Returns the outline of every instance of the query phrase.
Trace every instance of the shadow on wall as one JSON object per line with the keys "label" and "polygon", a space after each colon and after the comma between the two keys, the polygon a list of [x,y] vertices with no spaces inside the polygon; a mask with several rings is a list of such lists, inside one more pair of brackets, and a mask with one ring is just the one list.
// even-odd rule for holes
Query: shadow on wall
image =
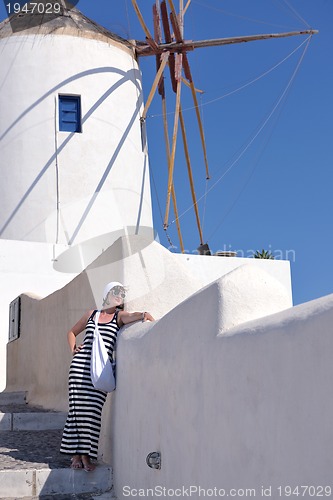
{"label": "shadow on wall", "polygon": [[[58,256],[53,266],[56,271],[67,273],[79,273],[89,266],[93,268],[100,266],[96,261],[96,255],[100,256],[120,238],[129,235],[140,235],[143,239],[143,246],[142,250],[158,237],[154,232],[153,228],[146,226],[140,226],[139,230],[137,226],[128,226],[121,229],[103,234],[77,244],[72,246],[67,250]],[[116,255],[112,255],[109,264],[117,262],[118,258]]]}
{"label": "shadow on wall", "polygon": [[[4,139],[11,130],[29,113],[36,107],[42,103],[48,96],[52,95],[58,90],[62,89],[64,85],[94,74],[107,73],[116,73],[123,77],[111,87],[105,93],[91,108],[81,120],[83,125],[88,119],[105,101],[118,87],[130,81],[139,86],[136,77],[139,71],[131,69],[127,73],[115,67],[107,67],[81,72],[63,81],[48,91],[27,109],[12,123],[11,123],[0,137],[0,140]],[[71,133],[58,148],[56,152],[52,155],[37,175],[32,183],[17,203],[14,209],[1,224],[0,231],[0,236],[11,239],[14,236],[7,232],[13,220],[27,199],[48,170],[50,166],[54,164],[55,159],[68,144],[75,135],[75,133]],[[140,108],[142,105],[142,97],[140,93],[135,109],[124,133],[99,183],[93,196],[81,217],[77,227],[70,239],[69,244],[73,243],[79,230],[83,223],[96,197],[96,193],[101,189],[127,136],[127,134],[139,113]]]}

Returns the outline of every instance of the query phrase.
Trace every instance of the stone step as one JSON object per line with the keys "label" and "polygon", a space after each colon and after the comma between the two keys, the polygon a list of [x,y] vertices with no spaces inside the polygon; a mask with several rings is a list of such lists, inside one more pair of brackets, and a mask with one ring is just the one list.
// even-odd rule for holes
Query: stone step
{"label": "stone step", "polygon": [[4,392],[0,394],[0,431],[19,430],[43,430],[62,429],[64,425],[67,415],[67,413],[44,409],[40,407],[34,407],[26,403],[26,393],[22,392],[8,393]]}
{"label": "stone step", "polygon": [[54,500],[61,498],[65,500],[84,498],[93,498],[103,494],[107,495],[108,500],[114,498],[112,492],[112,468],[106,464],[98,464],[94,472],[87,472],[83,470],[76,470],[70,469],[70,457],[59,453],[62,430],[49,430],[47,431],[5,431],[0,433],[0,500],[47,498]]}
{"label": "stone step", "polygon": [[22,391],[20,392],[1,392],[0,395],[0,406],[5,405],[17,404],[22,405],[26,403],[26,392]]}
{"label": "stone step", "polygon": [[7,431],[20,431],[18,430],[26,431],[30,430],[34,431],[43,430],[48,430],[63,429],[66,420],[67,414],[66,412],[57,412],[37,407],[32,407],[29,405],[18,405],[20,404],[2,405],[0,404],[0,432]]}
{"label": "stone step", "polygon": [[106,465],[99,465],[94,472],[87,473],[83,470],[73,470],[69,468],[49,469],[51,468],[40,469],[0,470],[0,498],[5,500],[24,498],[38,498],[49,497],[53,499],[61,496],[67,500],[71,498],[77,498],[84,494],[87,494],[86,498],[92,498],[93,495],[108,492],[109,499],[113,497],[112,490],[112,469]]}

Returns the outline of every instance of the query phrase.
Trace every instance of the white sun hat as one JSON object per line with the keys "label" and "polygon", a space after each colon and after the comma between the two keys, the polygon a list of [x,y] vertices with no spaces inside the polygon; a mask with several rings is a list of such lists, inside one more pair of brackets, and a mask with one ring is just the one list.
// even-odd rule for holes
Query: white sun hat
{"label": "white sun hat", "polygon": [[105,301],[107,297],[107,296],[111,289],[117,286],[119,286],[125,289],[126,288],[123,284],[119,282],[114,281],[107,284],[104,289],[103,296],[103,301]]}

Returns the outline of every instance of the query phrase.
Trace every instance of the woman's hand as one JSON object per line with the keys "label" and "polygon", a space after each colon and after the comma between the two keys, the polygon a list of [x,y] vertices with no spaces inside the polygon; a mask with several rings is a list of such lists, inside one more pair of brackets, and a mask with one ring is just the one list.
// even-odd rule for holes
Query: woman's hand
{"label": "woman's hand", "polygon": [[82,317],[73,327],[67,334],[67,338],[70,349],[72,353],[72,355],[75,355],[82,347],[82,345],[81,345],[77,347],[76,344],[76,336],[84,330],[88,320],[91,315],[93,311],[89,309]]}
{"label": "woman's hand", "polygon": [[154,319],[149,312],[143,312],[142,315],[142,322],[149,321],[154,321]]}
{"label": "woman's hand", "polygon": [[73,356],[79,352],[80,352],[81,348],[82,350],[83,344],[82,344],[78,346],[74,345],[72,352]]}

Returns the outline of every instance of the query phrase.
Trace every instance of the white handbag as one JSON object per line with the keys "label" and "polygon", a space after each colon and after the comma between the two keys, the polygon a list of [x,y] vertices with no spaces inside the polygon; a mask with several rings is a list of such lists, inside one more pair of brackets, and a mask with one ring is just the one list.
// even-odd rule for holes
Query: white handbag
{"label": "white handbag", "polygon": [[103,339],[98,330],[98,322],[101,311],[97,311],[95,317],[95,328],[92,346],[90,371],[92,382],[95,388],[106,392],[110,392],[114,391],[116,387],[114,373],[114,368],[109,358],[107,350]]}

